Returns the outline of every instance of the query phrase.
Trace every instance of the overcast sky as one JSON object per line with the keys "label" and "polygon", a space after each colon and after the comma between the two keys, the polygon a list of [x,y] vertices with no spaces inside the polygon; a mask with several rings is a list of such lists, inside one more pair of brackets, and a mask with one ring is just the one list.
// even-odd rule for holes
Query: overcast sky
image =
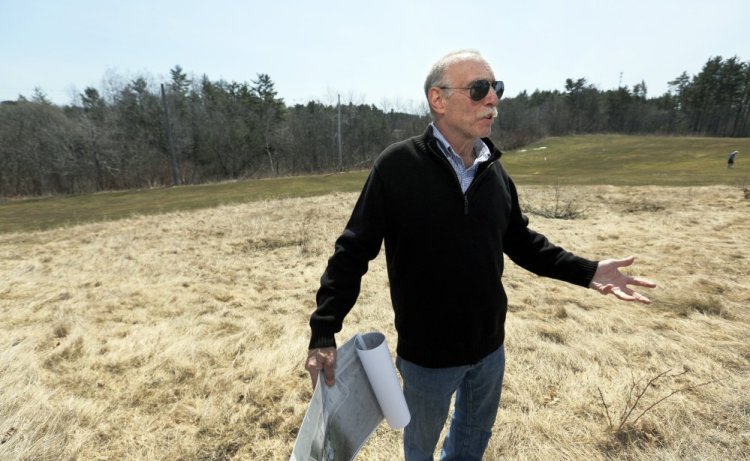
{"label": "overcast sky", "polygon": [[497,78],[506,81],[506,94],[513,96],[523,90],[563,90],[565,78],[582,78],[604,90],[646,82],[649,98],[667,92],[669,82],[686,70],[692,77],[711,56],[737,57],[750,62],[750,1],[744,0],[624,0],[502,0],[453,1],[431,0],[310,1],[148,0],[0,0],[0,100],[15,99],[21,94],[31,96],[35,87],[40,87],[54,103],[67,104],[88,85],[105,91],[107,80],[145,75],[155,85],[168,79],[169,70],[178,64],[191,76],[207,75],[211,80],[250,82],[260,73],[269,74],[287,105],[312,100],[332,102],[338,93],[347,101],[416,108],[423,103],[422,84],[430,65],[446,52],[466,48],[478,49],[492,65]]}

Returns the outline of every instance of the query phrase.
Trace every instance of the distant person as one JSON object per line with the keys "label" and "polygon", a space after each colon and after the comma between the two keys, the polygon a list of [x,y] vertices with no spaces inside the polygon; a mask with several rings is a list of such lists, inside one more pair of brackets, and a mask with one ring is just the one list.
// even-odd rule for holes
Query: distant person
{"label": "distant person", "polygon": [[735,150],[729,154],[727,162],[727,167],[730,169],[734,167],[734,164],[736,156],[738,152],[738,151]]}
{"label": "distant person", "polygon": [[421,135],[391,145],[378,157],[323,274],[317,296],[317,307],[310,319],[311,337],[305,366],[315,387],[321,370],[329,387],[335,384],[336,336],[359,294],[361,279],[384,243],[397,334],[397,366],[401,374],[411,418],[403,433],[405,461],[431,460],[449,411],[452,395],[456,395],[454,414],[441,454],[443,460],[480,460],[487,446],[499,406],[505,365],[504,328],[508,302],[501,280],[504,269],[504,253],[518,265],[538,275],[554,278],[630,301],[651,302],[628,286],[654,287],[655,283],[622,274],[620,268],[633,264],[634,257],[597,261],[585,259],[552,244],[545,236],[530,229],[520,207],[516,187],[500,162],[501,153],[489,138],[504,86],[478,51],[460,51],[446,55],[433,65],[423,88],[434,120]]}

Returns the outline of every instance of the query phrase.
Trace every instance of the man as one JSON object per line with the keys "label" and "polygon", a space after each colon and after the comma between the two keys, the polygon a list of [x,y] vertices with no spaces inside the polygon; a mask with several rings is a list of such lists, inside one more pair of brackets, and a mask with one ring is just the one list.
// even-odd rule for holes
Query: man
{"label": "man", "polygon": [[488,138],[503,89],[487,62],[476,51],[461,51],[444,56],[433,67],[425,82],[425,91],[434,121],[423,134],[388,147],[377,159],[325,271],[317,297],[317,308],[310,320],[312,332],[306,364],[314,386],[321,370],[328,386],[334,385],[335,335],[358,297],[361,278],[385,241],[386,260],[398,339],[396,357],[412,419],[403,432],[405,460],[431,460],[449,411],[451,396],[456,393],[454,415],[441,453],[442,459],[480,459],[487,445],[499,405],[504,369],[504,324],[508,301],[501,282],[504,252],[518,265],[536,274],[595,289],[627,301],[651,302],[627,285],[656,286],[652,283],[623,275],[618,268],[632,264],[633,258],[597,262],[580,258],[550,243],[545,237],[527,227],[528,220],[521,212],[515,186],[499,161],[501,153]]}
{"label": "man", "polygon": [[736,156],[738,152],[737,150],[733,151],[729,154],[727,162],[727,168],[731,169],[732,168],[733,168]]}

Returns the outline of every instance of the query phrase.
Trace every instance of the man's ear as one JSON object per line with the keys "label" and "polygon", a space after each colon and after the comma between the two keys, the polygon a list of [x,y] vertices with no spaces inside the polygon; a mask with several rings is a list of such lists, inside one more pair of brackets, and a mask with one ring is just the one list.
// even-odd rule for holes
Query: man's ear
{"label": "man's ear", "polygon": [[433,87],[428,90],[428,102],[432,110],[436,114],[443,114],[445,111],[445,96],[444,92],[440,89],[436,87]]}

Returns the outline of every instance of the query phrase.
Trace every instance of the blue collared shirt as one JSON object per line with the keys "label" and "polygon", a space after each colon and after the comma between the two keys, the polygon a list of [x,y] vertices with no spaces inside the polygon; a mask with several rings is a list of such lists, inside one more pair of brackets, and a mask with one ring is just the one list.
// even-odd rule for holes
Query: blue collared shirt
{"label": "blue collared shirt", "polygon": [[465,193],[475,176],[479,165],[489,159],[491,155],[490,149],[481,139],[477,139],[474,146],[475,159],[472,165],[467,168],[464,165],[463,160],[453,149],[434,123],[432,123],[433,134],[438,142],[441,151],[448,160],[455,172],[459,181],[462,191]]}

